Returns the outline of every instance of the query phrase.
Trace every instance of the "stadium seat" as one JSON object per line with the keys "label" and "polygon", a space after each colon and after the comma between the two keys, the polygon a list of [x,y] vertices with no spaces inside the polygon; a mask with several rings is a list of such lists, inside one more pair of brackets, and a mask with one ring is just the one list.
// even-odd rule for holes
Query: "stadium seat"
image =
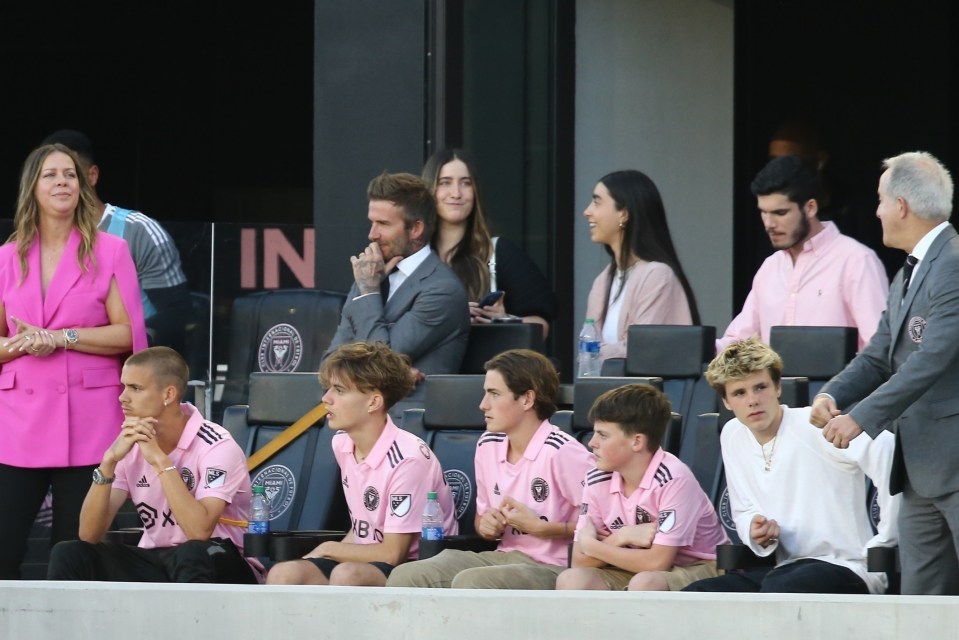
{"label": "stadium seat", "polygon": [[232,305],[230,332],[230,358],[220,406],[225,407],[247,403],[250,374],[256,372],[279,372],[286,373],[318,370],[322,356],[335,334],[345,297],[344,293],[313,289],[280,289],[255,293],[237,298]]}
{"label": "stadium seat", "polygon": [[[264,554],[252,548],[245,550],[249,555],[266,555],[274,560],[289,559],[290,551],[283,550],[291,537],[306,545],[312,532],[336,532],[341,537],[350,524],[340,484],[339,470],[331,449],[331,441],[334,434],[323,421],[310,428],[301,436],[250,472],[253,483],[265,485],[271,504],[271,548]],[[276,437],[320,402],[321,390],[316,372],[296,373],[255,373],[250,376],[249,404],[229,406],[224,413],[223,426],[228,429],[248,457]]]}
{"label": "stadium seat", "polygon": [[588,419],[589,411],[598,397],[607,391],[630,384],[648,384],[661,391],[663,383],[662,378],[652,377],[613,377],[602,376],[593,378],[588,377],[578,378],[574,381],[572,420],[570,433],[585,445],[591,437],[593,426]]}
{"label": "stadium seat", "polygon": [[475,535],[474,524],[476,491],[475,486],[474,459],[476,443],[486,428],[485,416],[478,408],[484,393],[485,375],[429,375],[424,382],[424,409],[408,409],[403,416],[404,428],[423,438],[440,461],[444,471],[444,476],[452,492],[459,528],[459,536],[449,536],[439,544],[421,540],[420,558],[430,557],[444,548],[471,548],[475,543],[485,548],[493,548]]}
{"label": "stadium seat", "polygon": [[520,348],[530,349],[542,353],[544,352],[544,344],[542,326],[538,324],[518,322],[505,323],[477,324],[471,325],[466,351],[464,355],[460,371],[461,374],[485,374],[484,364],[490,359],[506,350]]}
{"label": "stadium seat", "polygon": [[806,376],[809,380],[808,398],[795,406],[807,406],[826,382],[841,371],[856,354],[858,343],[858,329],[849,327],[783,326],[773,326],[770,331],[770,346],[783,359],[783,376]]}

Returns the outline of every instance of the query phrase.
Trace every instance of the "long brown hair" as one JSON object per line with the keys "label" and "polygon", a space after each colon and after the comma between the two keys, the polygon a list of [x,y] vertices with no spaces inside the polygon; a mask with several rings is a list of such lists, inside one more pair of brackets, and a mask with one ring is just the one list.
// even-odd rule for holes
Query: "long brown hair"
{"label": "long brown hair", "polygon": [[77,254],[78,263],[82,271],[86,271],[87,259],[95,266],[94,246],[97,234],[98,213],[96,208],[94,192],[85,173],[81,169],[81,165],[76,154],[70,148],[58,143],[42,145],[33,150],[26,159],[22,168],[14,224],[14,230],[6,242],[16,242],[21,270],[24,280],[28,272],[27,253],[38,234],[40,217],[40,211],[35,194],[36,185],[39,179],[43,164],[47,157],[55,152],[61,152],[69,156],[74,163],[80,187],[80,195],[73,222],[81,234],[81,241]]}
{"label": "long brown hair", "polygon": [[[450,250],[447,256],[438,256],[448,264],[466,288],[470,300],[479,300],[490,290],[491,278],[488,264],[491,256],[491,235],[484,217],[474,163],[469,153],[459,149],[443,149],[433,154],[427,161],[422,172],[422,177],[435,195],[442,167],[454,160],[461,160],[466,166],[472,181],[474,199],[472,210],[467,220],[466,231],[462,240]],[[431,239],[431,246],[438,251],[440,224],[438,223]]]}

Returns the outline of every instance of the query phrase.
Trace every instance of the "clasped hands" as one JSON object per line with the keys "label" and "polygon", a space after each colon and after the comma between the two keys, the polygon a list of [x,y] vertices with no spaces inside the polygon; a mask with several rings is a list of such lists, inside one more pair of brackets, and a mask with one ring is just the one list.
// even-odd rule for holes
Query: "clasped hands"
{"label": "clasped hands", "polygon": [[156,468],[162,465],[165,454],[161,449],[156,439],[156,431],[157,419],[152,417],[146,417],[126,416],[121,426],[121,432],[110,447],[108,453],[114,464],[123,459],[135,445],[139,447],[145,461]]}
{"label": "clasped hands", "polygon": [[838,448],[844,449],[848,447],[850,442],[861,434],[863,430],[854,418],[847,414],[841,414],[832,398],[828,395],[820,394],[814,400],[809,421],[815,426],[822,429],[824,438]]}
{"label": "clasped hands", "polygon": [[477,533],[482,537],[489,540],[497,539],[501,537],[506,527],[510,526],[524,533],[536,535],[543,522],[531,508],[507,495],[498,508],[490,508],[480,518]]}
{"label": "clasped hands", "polygon": [[1,345],[11,353],[19,352],[37,357],[46,357],[55,351],[57,347],[55,333],[46,329],[38,327],[22,321],[14,316],[9,316],[16,327],[16,333]]}

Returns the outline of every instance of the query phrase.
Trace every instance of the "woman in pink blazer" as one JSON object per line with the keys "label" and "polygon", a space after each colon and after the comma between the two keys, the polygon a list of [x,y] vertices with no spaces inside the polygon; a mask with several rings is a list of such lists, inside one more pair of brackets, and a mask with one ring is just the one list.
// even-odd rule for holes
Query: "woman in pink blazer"
{"label": "woman in pink blazer", "polygon": [[0,486],[4,487],[4,516],[0,521],[0,579],[17,579],[31,524],[50,486],[53,491],[53,542],[76,537],[81,503],[89,487],[91,471],[118,434],[123,417],[118,400],[121,389],[119,375],[124,356],[147,346],[136,272],[125,240],[98,232],[92,190],[72,151],[61,144],[39,146],[29,155],[22,170],[13,235],[0,249],[0,370]]}
{"label": "woman in pink blazer", "polygon": [[594,189],[590,204],[584,212],[589,224],[591,241],[605,245],[611,260],[609,267],[599,274],[593,283],[587,302],[587,317],[594,320],[601,339],[601,359],[626,356],[626,336],[628,326],[634,324],[657,324],[698,325],[700,320],[694,295],[680,264],[672,242],[660,193],[650,178],[640,171],[626,170],[611,173],[601,178]]}

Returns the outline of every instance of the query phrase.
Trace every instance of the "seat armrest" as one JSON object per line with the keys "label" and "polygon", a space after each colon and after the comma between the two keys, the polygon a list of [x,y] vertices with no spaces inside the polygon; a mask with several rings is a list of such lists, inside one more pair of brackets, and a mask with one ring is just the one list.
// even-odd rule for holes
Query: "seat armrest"
{"label": "seat armrest", "polygon": [[867,571],[872,572],[897,573],[901,571],[898,547],[870,547],[867,552]]}
{"label": "seat armrest", "polygon": [[739,544],[729,544],[727,545],[717,545],[716,549],[717,555],[717,568],[726,571],[741,569],[748,569],[771,568],[775,566],[775,553],[765,557],[756,556],[747,545]]}
{"label": "seat armrest", "polygon": [[419,548],[419,559],[426,559],[435,556],[445,549],[452,549],[479,552],[495,550],[500,540],[487,540],[477,535],[457,535],[444,537],[442,540],[421,540]]}
{"label": "seat armrest", "polygon": [[287,561],[301,558],[323,542],[342,540],[346,533],[339,531],[317,530],[301,530],[297,531],[276,531],[265,535],[244,533],[244,555],[248,557],[267,557],[276,562]]}

